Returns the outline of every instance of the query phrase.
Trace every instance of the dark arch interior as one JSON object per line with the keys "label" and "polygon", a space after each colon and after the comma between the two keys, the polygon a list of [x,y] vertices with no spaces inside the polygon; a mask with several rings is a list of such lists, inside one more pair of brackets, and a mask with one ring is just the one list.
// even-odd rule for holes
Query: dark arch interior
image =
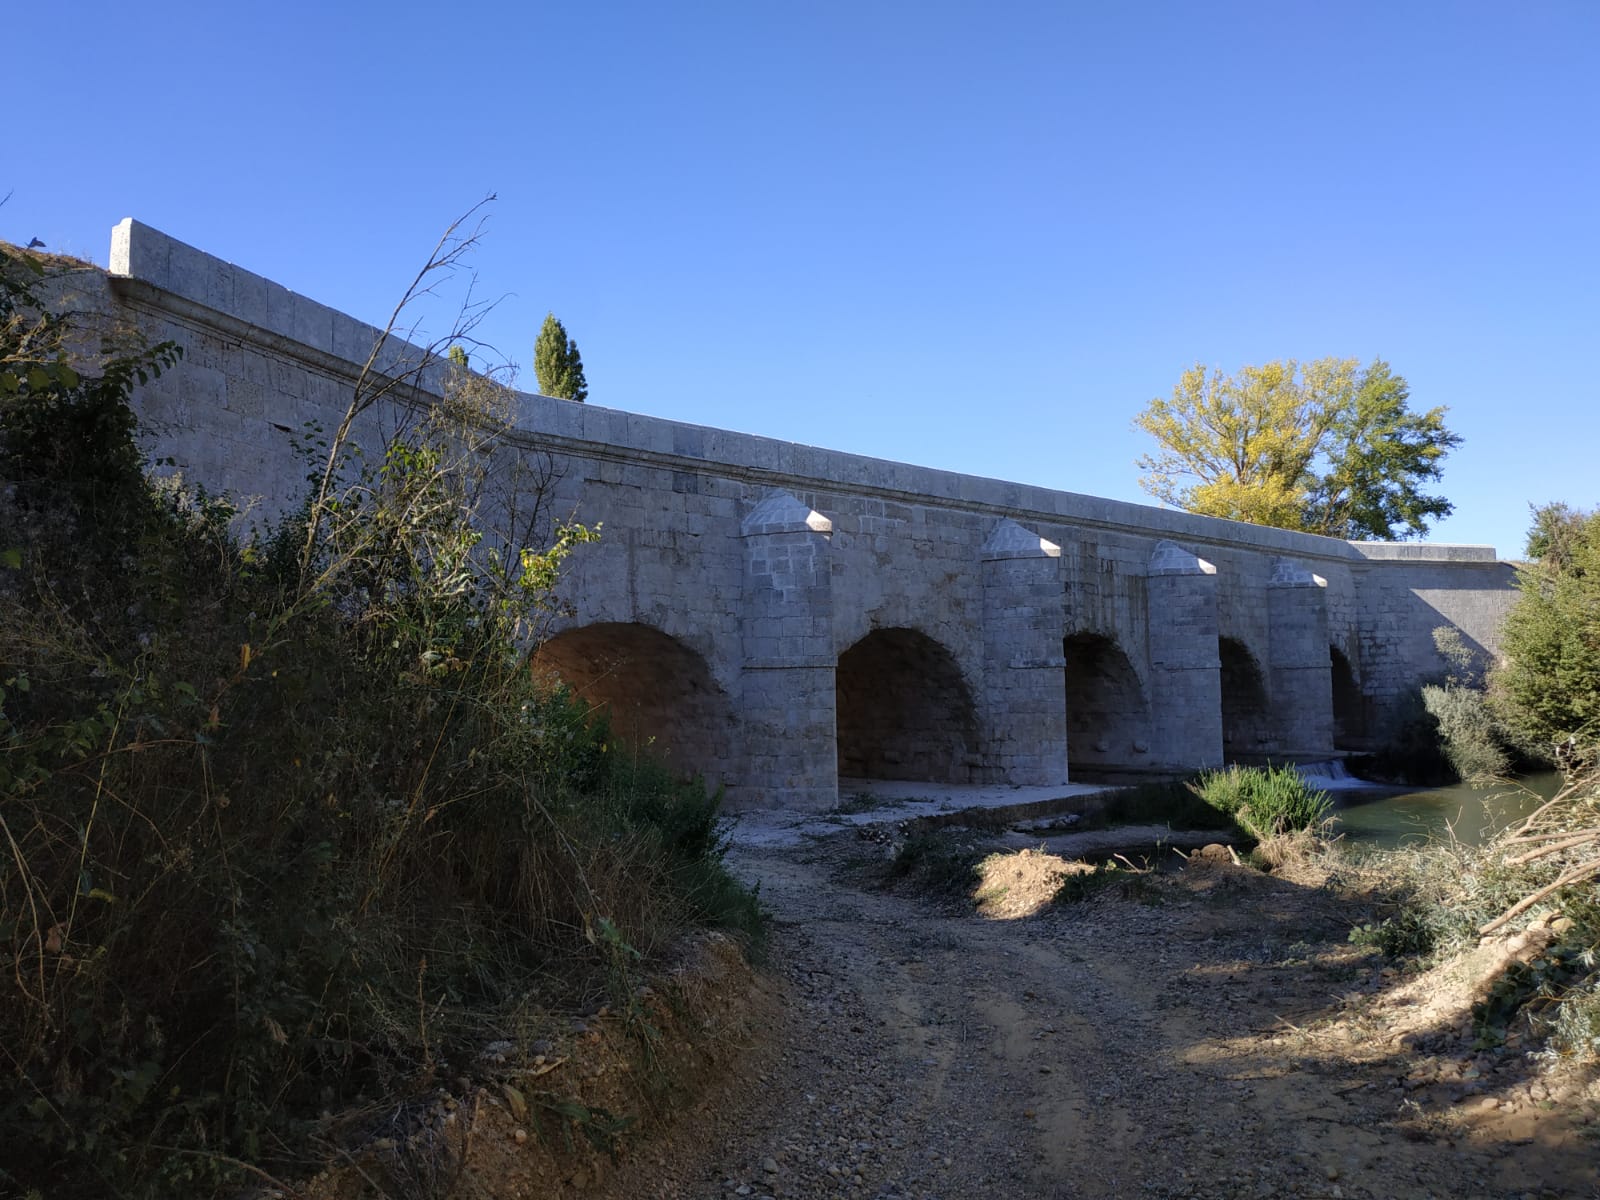
{"label": "dark arch interior", "polygon": [[1367,735],[1364,700],[1351,663],[1338,647],[1330,645],[1330,657],[1335,748],[1354,749],[1364,748]]}
{"label": "dark arch interior", "polygon": [[1135,764],[1148,753],[1148,710],[1138,676],[1127,656],[1112,638],[1081,632],[1063,639],[1069,772],[1074,780],[1092,778],[1098,771]]}
{"label": "dark arch interior", "polygon": [[971,694],[952,655],[942,646],[918,631],[896,627],[872,632],[840,655],[836,675],[836,714],[839,775],[844,777],[966,783],[974,778],[979,727]]}
{"label": "dark arch interior", "polygon": [[1233,638],[1223,637],[1219,641],[1221,707],[1224,757],[1228,761],[1248,760],[1267,751],[1270,728],[1266,690],[1258,663],[1244,643]]}
{"label": "dark arch interior", "polygon": [[553,673],[594,710],[608,712],[613,735],[619,745],[633,751],[646,751],[682,776],[700,774],[713,784],[730,779],[733,716],[730,702],[698,653],[666,634],[648,626],[632,623],[601,623],[561,632],[547,641],[533,657],[534,669]]}

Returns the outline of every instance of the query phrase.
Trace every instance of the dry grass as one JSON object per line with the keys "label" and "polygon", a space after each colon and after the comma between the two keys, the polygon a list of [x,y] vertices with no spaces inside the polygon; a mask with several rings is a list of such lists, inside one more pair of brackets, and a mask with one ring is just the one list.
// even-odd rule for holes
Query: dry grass
{"label": "dry grass", "polygon": [[[628,997],[640,962],[696,923],[760,929],[756,903],[724,872],[716,796],[646,764],[613,754],[603,722],[525,669],[525,637],[545,611],[559,553],[531,550],[499,558],[481,552],[470,483],[450,471],[461,413],[415,422],[377,468],[330,501],[324,526],[292,522],[253,548],[230,538],[228,506],[145,481],[126,395],[139,374],[173,365],[159,347],[89,378],[54,361],[26,369],[0,415],[0,711],[0,1126],[6,1129],[0,1193],[47,1186],[51,1197],[233,1194],[248,1179],[297,1167],[326,1110],[412,1092],[471,1064],[481,1044],[521,1030],[536,1013],[603,995]],[[27,355],[36,321],[0,320],[0,341]],[[0,318],[27,307],[0,256]]]}
{"label": "dry grass", "polygon": [[993,919],[1010,920],[1036,915],[1054,903],[1066,879],[1073,875],[1093,873],[1094,867],[1080,862],[1071,862],[1042,850],[1025,849],[1017,851],[990,855],[979,864],[976,871],[977,883],[973,896],[980,914]]}

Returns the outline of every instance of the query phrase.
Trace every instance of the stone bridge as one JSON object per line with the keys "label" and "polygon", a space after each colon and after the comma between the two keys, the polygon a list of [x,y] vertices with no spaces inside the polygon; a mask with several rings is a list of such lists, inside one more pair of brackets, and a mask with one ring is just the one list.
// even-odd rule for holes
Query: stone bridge
{"label": "stone bridge", "polygon": [[[840,777],[1040,786],[1244,761],[1313,759],[1372,746],[1403,717],[1420,683],[1444,671],[1431,632],[1447,624],[1488,654],[1513,593],[1513,570],[1488,547],[1356,544],[882,460],[522,393],[505,457],[539,466],[551,509],[604,527],[603,540],[574,554],[562,586],[573,613],[558,622],[537,657],[587,699],[609,708],[618,736],[727,786],[732,804],[821,809],[836,803]],[[378,330],[130,220],[114,230],[110,274],[87,269],[72,278],[79,305],[186,347],[184,363],[136,396],[153,451],[209,487],[256,499],[260,512],[279,513],[299,501],[305,470],[290,441],[311,420],[334,426]]]}

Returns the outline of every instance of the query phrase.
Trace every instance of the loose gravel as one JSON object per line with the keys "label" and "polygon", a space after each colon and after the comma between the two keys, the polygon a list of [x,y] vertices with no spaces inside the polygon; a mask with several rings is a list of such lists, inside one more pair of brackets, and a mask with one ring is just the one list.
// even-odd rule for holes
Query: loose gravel
{"label": "loose gravel", "polygon": [[1351,916],[1332,896],[1211,857],[1203,869],[1143,877],[1027,919],[999,920],[866,885],[858,860],[883,851],[848,833],[803,847],[740,848],[732,864],[754,882],[777,918],[771,968],[787,982],[788,1013],[768,1045],[750,1047],[745,1074],[648,1160],[648,1176],[628,1175],[634,1194],[713,1200],[735,1197],[931,1200],[1093,1197],[1554,1198],[1599,1196],[1594,1091],[1556,1106],[1533,1064],[1514,1049],[1476,1052],[1455,1026],[1396,1038],[1375,1005],[1394,972],[1346,941]]}

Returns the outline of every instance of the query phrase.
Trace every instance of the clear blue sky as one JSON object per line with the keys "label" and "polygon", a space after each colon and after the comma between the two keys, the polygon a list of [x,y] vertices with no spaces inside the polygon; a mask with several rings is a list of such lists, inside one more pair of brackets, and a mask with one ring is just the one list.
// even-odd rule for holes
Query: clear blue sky
{"label": "clear blue sky", "polygon": [[0,171],[0,236],[105,261],[112,224],[130,215],[359,317],[380,323],[447,221],[489,191],[499,194],[476,266],[480,295],[506,295],[483,332],[506,356],[527,364],[539,322],[553,309],[580,344],[594,403],[906,461],[1141,501],[1134,460],[1150,447],[1130,419],[1196,360],[1229,369],[1278,357],[1382,356],[1410,381],[1414,408],[1444,404],[1464,443],[1448,461],[1441,489],[1458,507],[1432,538],[1520,551],[1530,501],[1600,502],[1600,4],[1436,0],[1113,3],[965,2],[648,3],[106,4],[93,1],[18,8],[6,17],[10,150]]}

